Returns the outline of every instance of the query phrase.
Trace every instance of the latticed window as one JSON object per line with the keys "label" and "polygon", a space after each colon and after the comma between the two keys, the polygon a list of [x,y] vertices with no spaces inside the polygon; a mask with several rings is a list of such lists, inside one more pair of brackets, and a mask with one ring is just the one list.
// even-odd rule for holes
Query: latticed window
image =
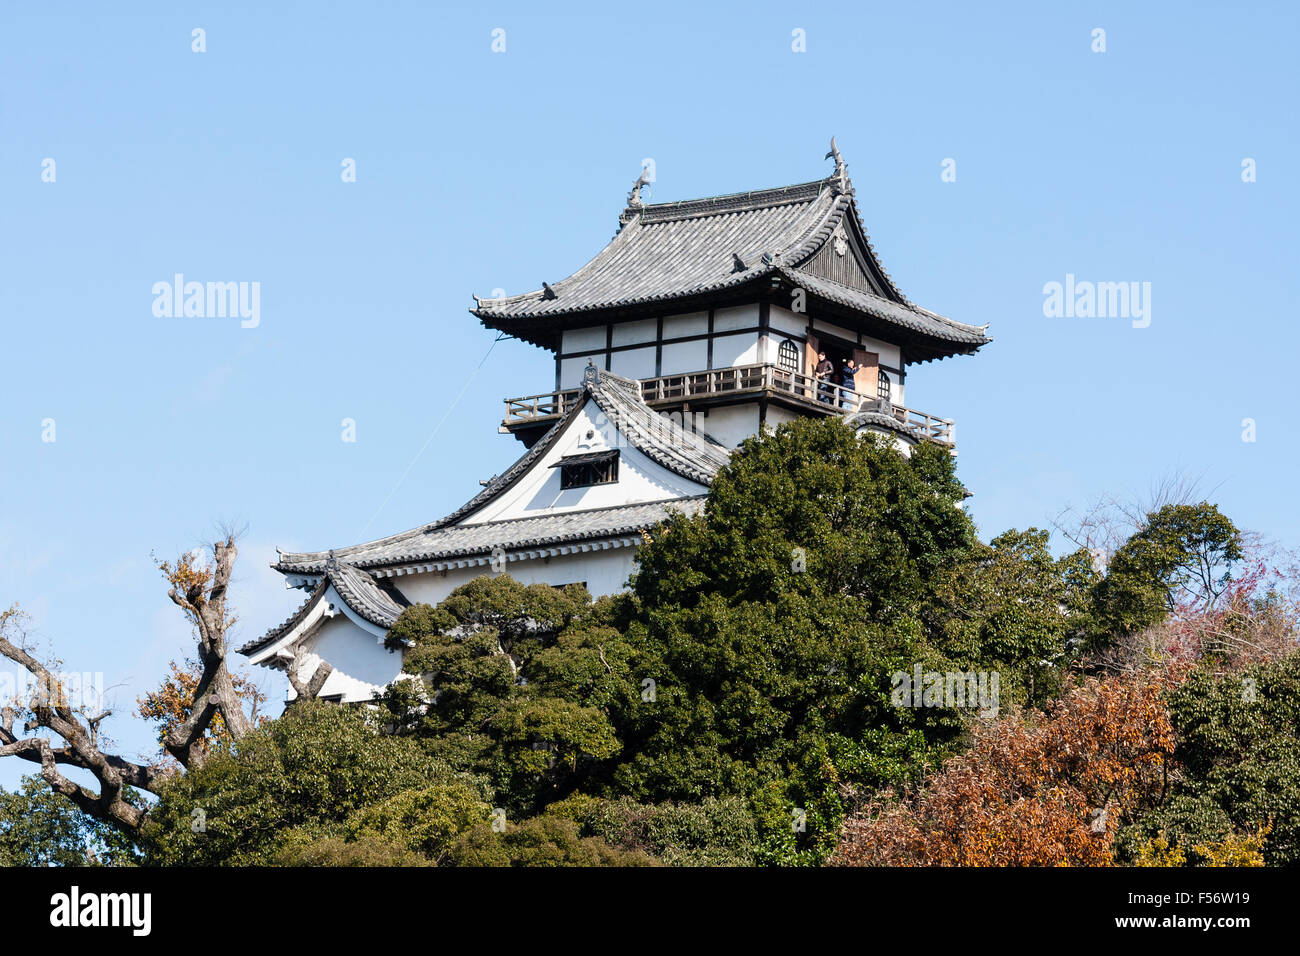
{"label": "latticed window", "polygon": [[891,400],[891,381],[887,373],[883,370],[878,370],[878,387],[877,394],[879,399],[886,400]]}
{"label": "latticed window", "polygon": [[779,345],[778,354],[778,363],[779,367],[786,371],[795,372],[798,368],[798,350],[794,342],[788,339],[783,339]]}
{"label": "latticed window", "polygon": [[561,471],[561,489],[568,489],[617,482],[619,454],[617,450],[604,451],[563,457],[551,467],[559,467]]}

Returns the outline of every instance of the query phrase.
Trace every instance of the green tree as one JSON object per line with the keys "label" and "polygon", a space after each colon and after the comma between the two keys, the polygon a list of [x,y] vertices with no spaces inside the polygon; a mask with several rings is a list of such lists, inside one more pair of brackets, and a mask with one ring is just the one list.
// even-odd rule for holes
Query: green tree
{"label": "green tree", "polygon": [[[888,444],[828,419],[799,421],[743,443],[712,485],[705,513],[646,530],[631,593],[593,603],[581,588],[526,587],[505,576],[481,578],[458,589],[438,607],[410,607],[390,633],[390,646],[404,648],[406,676],[384,698],[393,726],[457,768],[486,775],[513,816],[527,816],[574,794],[628,801],[636,807],[710,806],[736,798],[756,836],[744,852],[766,862],[815,862],[830,851],[847,792],[906,783],[960,748],[973,714],[955,709],[899,707],[890,698],[895,673],[927,669],[1001,670],[1009,702],[1042,702],[1058,690],[1095,576],[1087,557],[1051,558],[1043,531],[1010,532],[986,546],[977,541],[949,453],[925,443],[905,457]],[[670,852],[652,841],[633,844],[653,852]]]}
{"label": "green tree", "polygon": [[492,781],[501,805],[518,814],[531,813],[592,777],[593,767],[617,754],[621,747],[607,708],[631,694],[628,646],[608,623],[611,602],[595,603],[580,585],[557,589],[541,585],[525,586],[505,575],[479,578],[457,589],[436,608],[421,604],[407,609],[389,633],[389,646],[405,648],[404,679],[389,689],[382,698],[396,731],[419,738],[428,751],[458,769],[484,774]]}
{"label": "green tree", "polygon": [[1160,622],[1180,605],[1199,613],[1211,608],[1232,582],[1231,566],[1243,557],[1241,534],[1231,521],[1210,503],[1169,504],[1148,515],[1145,524],[1113,554],[1104,578],[1092,591],[1093,645],[1102,646],[1112,643],[1117,637],[1137,632]]}
{"label": "green tree", "polygon": [[598,836],[617,849],[643,852],[670,866],[753,866],[757,859],[758,839],[756,824],[748,802],[740,797],[709,798],[699,803],[642,804],[626,798],[605,799],[583,795],[576,795],[546,808],[548,813],[578,822],[582,836]]}
{"label": "green tree", "polygon": [[123,865],[134,862],[135,854],[131,842],[115,828],[82,812],[65,797],[50,790],[38,775],[23,777],[21,789],[12,792],[0,789],[0,866],[46,867],[50,866]]}
{"label": "green tree", "polygon": [[929,745],[949,743],[963,732],[961,715],[891,706],[890,675],[941,656],[928,640],[925,612],[955,569],[968,561],[975,542],[974,526],[959,506],[965,492],[954,474],[951,456],[935,444],[916,447],[909,459],[875,437],[861,437],[833,418],[782,425],[775,433],[747,440],[713,483],[704,515],[670,522],[639,553],[629,634],[640,649],[643,673],[657,682],[655,703],[641,707],[623,731],[626,756],[614,775],[614,789],[644,801],[691,801],[734,793],[750,797],[776,859],[797,859],[800,853],[825,854],[842,809],[839,793],[847,769],[863,785],[877,785],[872,769],[895,773],[899,766],[874,763],[859,744],[918,768]]}
{"label": "green tree", "polygon": [[283,716],[246,734],[232,745],[216,745],[203,765],[175,778],[161,793],[143,832],[147,863],[167,865],[247,865],[273,862],[291,830],[300,829],[314,837],[342,835],[348,816],[399,794],[461,779],[473,786],[474,780],[458,777],[442,762],[426,754],[415,741],[380,733],[365,712],[310,700],[289,709]]}
{"label": "green tree", "polygon": [[1078,639],[1084,635],[1088,597],[1099,578],[1086,551],[1077,551],[1057,560],[1050,552],[1048,532],[1032,528],[1024,532],[1012,530],[995,537],[988,545],[976,543],[962,560],[950,568],[926,611],[927,633],[946,661],[943,670],[996,669],[1000,678],[1000,707],[1024,705],[1040,707],[1061,693],[1066,666],[1073,660]]}
{"label": "green tree", "polygon": [[492,808],[484,799],[483,790],[461,780],[416,790],[407,790],[350,814],[343,828],[348,840],[357,842],[371,835],[417,854],[434,863],[443,862],[456,838],[477,825],[488,822]]}
{"label": "green tree", "polygon": [[549,815],[541,815],[507,827],[499,832],[486,824],[476,827],[461,837],[451,851],[450,862],[457,866],[519,867],[596,866],[654,866],[654,860],[643,852],[615,849],[596,837],[581,837],[577,823],[565,818]]}
{"label": "green tree", "polygon": [[1245,835],[1264,833],[1262,848],[1266,864],[1294,866],[1300,863],[1300,652],[1294,652],[1282,660],[1257,664],[1238,673],[1216,674],[1208,668],[1197,669],[1170,697],[1169,710],[1178,741],[1175,756],[1178,767],[1167,802],[1123,835],[1123,847],[1131,857],[1144,842],[1160,837],[1179,849],[1194,866],[1211,862],[1213,850]]}

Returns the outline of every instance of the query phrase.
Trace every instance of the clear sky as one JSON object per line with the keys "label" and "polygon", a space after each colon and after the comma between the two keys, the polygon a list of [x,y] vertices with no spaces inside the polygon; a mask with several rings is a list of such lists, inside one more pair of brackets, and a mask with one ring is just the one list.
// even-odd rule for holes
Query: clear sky
{"label": "clear sky", "polygon": [[[247,525],[235,586],[241,643],[280,621],[303,597],[266,568],[276,548],[321,550],[408,528],[444,516],[523,450],[496,430],[506,398],[552,387],[550,354],[518,342],[494,340],[467,311],[471,293],[523,292],[571,273],[608,241],[643,158],[655,160],[654,202],[810,181],[829,174],[828,139],[836,134],[878,255],[912,301],[973,325],[989,323],[994,342],[979,354],[910,368],[907,404],[958,421],[959,469],[983,535],[1037,524],[1106,493],[1138,493],[1175,472],[1196,476],[1237,523],[1300,546],[1295,498],[1297,365],[1297,5],[1180,3],[870,4],[857,3],[609,4],[250,3],[6,3],[0,17],[0,605],[19,600],[71,669],[104,673],[118,715],[108,728],[128,754],[150,749],[150,736],[125,714],[193,643],[150,560],[202,544],[223,519]],[[179,273],[194,281],[260,282],[260,320],[155,317],[153,286]],[[1150,320],[1045,317],[1044,284],[1077,280],[1150,283]],[[0,784],[27,769],[0,760]],[[356,182],[342,182],[343,160],[355,160]],[[493,53],[493,29],[505,29],[505,52]],[[266,679],[276,713],[284,684]],[[1244,159],[1254,159],[1256,182],[1242,182]],[[207,52],[193,52],[193,29],[202,28]],[[356,442],[342,441],[345,418],[355,420]]]}

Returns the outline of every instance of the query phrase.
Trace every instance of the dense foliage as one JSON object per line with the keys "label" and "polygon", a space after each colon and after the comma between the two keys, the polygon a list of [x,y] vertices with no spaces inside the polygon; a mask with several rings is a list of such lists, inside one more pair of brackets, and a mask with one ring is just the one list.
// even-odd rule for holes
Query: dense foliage
{"label": "dense foliage", "polygon": [[[511,816],[530,817],[561,801],[572,817],[575,796],[597,800],[604,811],[577,814],[583,832],[675,862],[815,862],[829,855],[846,808],[845,792],[905,784],[963,747],[974,708],[900,707],[890,698],[896,673],[996,670],[1001,705],[1046,702],[1061,687],[1071,640],[1085,627],[1061,608],[1082,608],[1096,576],[1087,557],[1052,558],[1045,531],[1009,532],[984,546],[964,510],[951,456],[935,445],[920,446],[909,458],[832,420],[800,422],[746,442],[712,487],[705,515],[677,518],[646,535],[631,593],[593,603],[579,588],[524,587],[505,576],[476,579],[436,607],[411,607],[389,634],[390,646],[406,650],[405,679],[384,700],[394,727],[458,770],[487,777]],[[700,818],[690,839],[656,837],[670,819]]]}
{"label": "dense foliage", "polygon": [[[1108,556],[1082,549],[1057,558],[1045,530],[1010,530],[983,544],[965,511],[951,455],[929,443],[906,455],[826,418],[798,422],[746,441],[714,482],[704,513],[646,529],[630,591],[593,602],[583,587],[526,586],[503,574],[476,578],[438,605],[409,607],[388,633],[388,646],[404,655],[403,674],[371,708],[350,709],[303,701],[236,740],[213,735],[207,761],[169,782],[149,817],[141,848],[148,863],[339,865],[761,865],[766,864],[1251,865],[1300,861],[1300,659],[1295,652],[1297,611],[1229,520],[1210,504],[1167,503],[1151,509]],[[150,702],[155,720],[184,716],[175,676]],[[57,862],[68,861],[57,839],[44,843]]]}
{"label": "dense foliage", "polygon": [[153,864],[219,865],[272,863],[285,844],[305,833],[312,837],[342,834],[351,813],[372,810],[389,797],[459,780],[443,763],[425,753],[413,741],[380,733],[365,712],[306,701],[240,739],[234,746],[218,745],[203,766],[178,776],[165,788],[144,832],[146,861]]}
{"label": "dense foliage", "polygon": [[0,788],[0,866],[41,866],[129,865],[135,861],[136,855],[132,846],[113,828],[84,814],[62,795],[52,792],[37,775],[23,777],[21,789],[13,793]]}

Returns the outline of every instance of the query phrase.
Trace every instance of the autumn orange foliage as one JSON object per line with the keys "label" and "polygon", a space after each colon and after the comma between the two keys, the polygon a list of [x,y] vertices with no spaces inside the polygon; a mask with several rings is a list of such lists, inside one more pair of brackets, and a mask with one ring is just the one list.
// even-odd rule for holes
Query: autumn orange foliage
{"label": "autumn orange foliage", "polygon": [[[191,714],[202,670],[197,661],[187,660],[182,668],[174,660],[169,662],[170,672],[160,686],[137,700],[137,716],[156,724],[159,745],[173,728],[183,723]],[[258,722],[257,711],[265,701],[265,696],[251,680],[239,674],[231,674],[231,681],[240,700],[251,705],[253,722]],[[203,739],[204,751],[213,741],[229,741],[232,735],[219,712],[214,714]]]}
{"label": "autumn orange foliage", "polygon": [[1090,680],[1064,697],[1048,714],[1009,717],[976,727],[969,752],[953,759],[919,792],[900,799],[886,793],[875,806],[847,821],[830,865],[1012,866],[1111,865],[1114,834],[1122,822],[1157,802],[1167,786],[1167,771],[1176,740],[1160,695],[1173,674],[1151,672],[1134,678]]}

